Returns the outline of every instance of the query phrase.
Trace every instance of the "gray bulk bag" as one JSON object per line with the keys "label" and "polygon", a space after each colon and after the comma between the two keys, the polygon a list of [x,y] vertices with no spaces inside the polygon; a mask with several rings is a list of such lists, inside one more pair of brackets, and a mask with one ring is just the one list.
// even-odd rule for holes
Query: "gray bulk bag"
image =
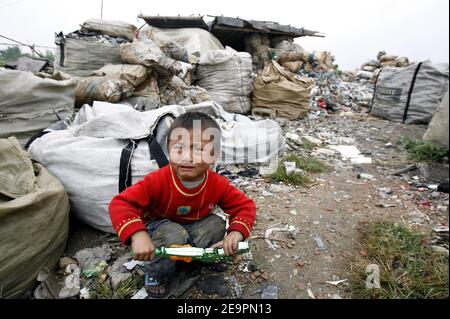
{"label": "gray bulk bag", "polygon": [[377,77],[376,82],[373,102],[370,109],[372,115],[396,122],[411,124],[428,124],[435,112],[448,86],[449,71],[448,64],[439,64],[433,65],[430,61],[426,61],[403,68],[384,68]]}

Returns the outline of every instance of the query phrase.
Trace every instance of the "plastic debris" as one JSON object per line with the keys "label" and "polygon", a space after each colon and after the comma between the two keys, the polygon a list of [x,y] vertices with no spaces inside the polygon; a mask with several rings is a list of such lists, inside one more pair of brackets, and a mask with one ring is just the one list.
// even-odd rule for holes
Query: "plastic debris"
{"label": "plastic debris", "polygon": [[311,289],[308,288],[307,291],[308,294],[311,299],[316,299],[316,298]]}
{"label": "plastic debris", "polygon": [[278,287],[273,285],[269,285],[264,288],[263,288],[262,292],[261,299],[278,299]]}
{"label": "plastic debris", "polygon": [[341,154],[342,158],[348,160],[353,164],[372,164],[372,159],[367,157],[363,156],[356,146],[350,145],[331,145],[327,147],[335,150]]}
{"label": "plastic debris", "polygon": [[385,202],[379,202],[381,203],[377,203],[376,206],[376,207],[383,208],[392,208],[397,206],[393,204],[383,203]]}
{"label": "plastic debris", "polygon": [[231,292],[234,299],[241,299],[242,297],[242,288],[237,281],[236,277],[234,276],[230,276],[229,279],[230,284],[231,288]]}
{"label": "plastic debris", "polygon": [[338,286],[338,285],[347,281],[349,280],[347,279],[343,280],[333,281],[326,281],[326,283],[336,286]]}
{"label": "plastic debris", "polygon": [[74,264],[71,264],[66,267],[65,273],[68,274],[64,279],[63,284],[63,286],[59,292],[58,297],[60,299],[65,299],[77,296],[80,292],[80,274],[81,270],[78,266]]}
{"label": "plastic debris", "polygon": [[286,225],[284,228],[270,228],[266,230],[264,237],[266,242],[271,249],[275,250],[280,247],[279,246],[271,241],[270,239],[273,232],[285,232],[290,233],[292,237],[296,237],[296,234],[298,234],[298,229],[297,229],[293,226]]}
{"label": "plastic debris", "polygon": [[139,265],[140,266],[145,266],[145,262],[133,260],[130,260],[132,261],[123,264],[124,267],[126,267],[126,269],[131,271],[132,270],[137,266]]}
{"label": "plastic debris", "polygon": [[325,251],[326,249],[326,248],[320,236],[316,235],[314,235],[313,238],[316,244],[317,248],[321,251]]}
{"label": "plastic debris", "polygon": [[293,133],[288,133],[287,132],[286,137],[289,141],[290,141],[294,142],[297,145],[301,145],[302,143],[301,137],[297,134]]}
{"label": "plastic debris", "polygon": [[288,176],[290,176],[294,174],[302,174],[303,172],[302,170],[297,168],[295,162],[284,162],[285,169]]}
{"label": "plastic debris", "polygon": [[107,262],[103,260],[104,261],[99,262],[94,268],[88,269],[82,272],[82,275],[88,278],[98,275],[100,273],[108,267],[108,263]]}
{"label": "plastic debris", "polygon": [[448,233],[449,231],[449,227],[447,226],[436,226],[438,227],[434,227],[433,230],[434,232],[441,233]]}
{"label": "plastic debris", "polygon": [[316,149],[312,154],[314,156],[322,155],[331,156],[335,156],[336,152],[336,151],[324,148],[318,148],[320,149]]}
{"label": "plastic debris", "polygon": [[261,195],[265,197],[273,196],[273,193],[269,192],[265,190],[262,190]]}
{"label": "plastic debris", "polygon": [[276,193],[289,193],[291,191],[290,187],[282,185],[271,184],[269,188],[269,192]]}
{"label": "plastic debris", "polygon": [[146,299],[148,296],[148,294],[144,286],[143,288],[142,288],[136,293],[130,298],[132,299]]}
{"label": "plastic debris", "polygon": [[84,288],[80,290],[80,298],[83,299],[89,299],[91,298],[90,293],[90,289],[86,288]]}

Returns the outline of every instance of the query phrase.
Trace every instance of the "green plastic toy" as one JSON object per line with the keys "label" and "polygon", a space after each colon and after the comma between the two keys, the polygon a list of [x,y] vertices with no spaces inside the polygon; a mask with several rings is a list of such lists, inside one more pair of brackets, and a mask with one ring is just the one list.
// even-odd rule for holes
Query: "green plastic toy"
{"label": "green plastic toy", "polygon": [[[223,248],[197,248],[189,246],[173,246],[169,248],[163,247],[157,248],[155,251],[155,256],[159,257],[168,258],[175,261],[186,261],[184,262],[200,261],[208,263],[215,263],[228,262],[232,261],[232,256],[225,256]],[[238,247],[237,254],[244,254],[250,251],[249,244],[248,242],[239,242]]]}

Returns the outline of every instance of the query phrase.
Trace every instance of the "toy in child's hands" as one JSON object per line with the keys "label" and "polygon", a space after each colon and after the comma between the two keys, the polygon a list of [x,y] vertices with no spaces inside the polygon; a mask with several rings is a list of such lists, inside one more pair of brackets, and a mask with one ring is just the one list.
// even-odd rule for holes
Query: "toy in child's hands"
{"label": "toy in child's hands", "polygon": [[[169,258],[174,261],[182,261],[186,262],[199,261],[210,263],[216,263],[232,261],[232,256],[226,256],[223,248],[199,248],[188,246],[178,246],[176,245],[169,248],[163,247],[157,248],[155,251],[155,256],[158,257]],[[237,254],[244,254],[250,251],[249,244],[248,242],[240,242],[238,245]]]}

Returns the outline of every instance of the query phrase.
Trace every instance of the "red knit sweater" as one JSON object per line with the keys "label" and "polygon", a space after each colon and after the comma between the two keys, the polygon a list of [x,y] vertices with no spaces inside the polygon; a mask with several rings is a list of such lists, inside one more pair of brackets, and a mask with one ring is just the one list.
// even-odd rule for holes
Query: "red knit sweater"
{"label": "red knit sweater", "polygon": [[243,234],[245,240],[249,236],[256,216],[256,207],[254,202],[230,183],[227,179],[209,170],[203,183],[193,189],[186,189],[179,180],[170,164],[163,168],[149,174],[144,179],[113,198],[109,206],[109,211],[113,226],[123,244],[129,244],[130,237],[137,232],[146,230],[145,224],[149,221],[155,219],[167,219],[180,224],[191,223],[205,218],[210,215],[217,204],[224,212],[231,216],[228,231],[238,231]]}

